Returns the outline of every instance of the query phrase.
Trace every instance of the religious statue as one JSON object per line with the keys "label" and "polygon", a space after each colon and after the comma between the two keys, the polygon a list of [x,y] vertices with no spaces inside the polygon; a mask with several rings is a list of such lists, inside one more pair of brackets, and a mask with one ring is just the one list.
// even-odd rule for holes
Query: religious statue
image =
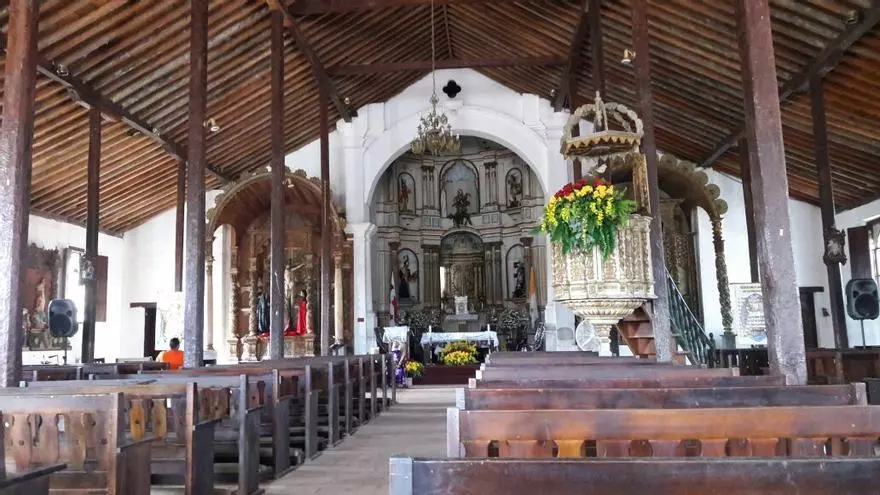
{"label": "religious statue", "polygon": [[258,332],[256,333],[263,334],[270,332],[270,303],[268,298],[263,294],[261,294],[258,299],[257,308],[257,316]]}
{"label": "religious statue", "polygon": [[411,269],[410,262],[410,257],[408,253],[402,253],[402,260],[399,269],[399,280],[400,280],[398,293],[399,299],[410,299],[414,291],[411,290],[411,282],[417,281],[418,276],[418,272]]}
{"label": "religious statue", "polygon": [[30,327],[30,332],[33,333],[42,332],[47,329],[48,325],[47,308],[47,282],[45,277],[40,279],[40,280],[36,287],[36,291],[33,309],[31,316]]}
{"label": "religious statue", "polygon": [[845,252],[845,238],[846,234],[843,230],[839,230],[834,228],[825,229],[825,251],[823,260],[826,265],[839,264],[846,264],[847,260]]}
{"label": "religious statue", "polygon": [[514,264],[514,290],[512,296],[514,298],[526,298],[526,286],[525,288],[526,279],[524,263],[517,261]]}
{"label": "religious statue", "polygon": [[399,207],[403,210],[408,210],[410,193],[410,190],[404,175],[399,178],[398,201]]}
{"label": "religious statue", "polygon": [[304,335],[308,333],[308,301],[306,289],[304,289],[299,292],[299,297],[300,299],[298,303],[296,327],[294,331],[294,335]]}
{"label": "religious statue", "polygon": [[453,221],[456,227],[459,227],[466,224],[473,225],[471,221],[469,212],[468,211],[470,204],[470,193],[466,193],[461,189],[458,190],[453,200],[453,205],[455,208],[455,213],[449,216]]}
{"label": "religious statue", "polygon": [[521,175],[518,170],[513,169],[507,176],[507,206],[510,208],[516,208],[521,206],[521,202],[523,190]]}

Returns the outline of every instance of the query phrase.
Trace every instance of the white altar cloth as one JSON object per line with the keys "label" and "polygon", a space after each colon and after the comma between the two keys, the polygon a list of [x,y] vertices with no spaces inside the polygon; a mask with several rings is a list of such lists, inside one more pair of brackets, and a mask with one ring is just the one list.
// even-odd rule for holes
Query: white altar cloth
{"label": "white altar cloth", "polygon": [[443,332],[423,333],[421,339],[421,345],[442,344],[452,342],[463,341],[474,342],[491,341],[495,348],[500,347],[496,331],[484,331],[482,332]]}

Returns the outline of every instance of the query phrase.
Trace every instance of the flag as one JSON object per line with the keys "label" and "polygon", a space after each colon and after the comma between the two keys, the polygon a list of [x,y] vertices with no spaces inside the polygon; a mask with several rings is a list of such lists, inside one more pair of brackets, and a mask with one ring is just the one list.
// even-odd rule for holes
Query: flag
{"label": "flag", "polygon": [[394,280],[394,275],[393,272],[391,276],[390,295],[390,301],[392,326],[396,326],[398,319],[398,303],[395,285]]}
{"label": "flag", "polygon": [[534,266],[530,266],[529,283],[529,287],[528,291],[529,297],[529,309],[531,324],[534,329],[538,319],[537,287]]}

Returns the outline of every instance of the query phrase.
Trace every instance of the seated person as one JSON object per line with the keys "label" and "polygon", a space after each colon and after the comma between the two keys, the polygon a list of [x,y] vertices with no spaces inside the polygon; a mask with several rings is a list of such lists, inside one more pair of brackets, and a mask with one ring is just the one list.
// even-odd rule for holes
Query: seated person
{"label": "seated person", "polygon": [[156,361],[168,363],[169,369],[174,370],[182,368],[184,363],[184,352],[179,350],[180,342],[178,338],[172,338],[169,343],[170,350],[161,352],[157,357]]}

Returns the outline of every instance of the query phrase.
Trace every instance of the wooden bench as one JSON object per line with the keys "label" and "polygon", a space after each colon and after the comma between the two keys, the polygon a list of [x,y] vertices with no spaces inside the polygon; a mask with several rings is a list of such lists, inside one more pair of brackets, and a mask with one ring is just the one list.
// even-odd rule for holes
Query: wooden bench
{"label": "wooden bench", "polygon": [[[22,470],[11,473],[6,472],[4,428],[0,427],[0,460],[4,461],[0,463],[0,495],[49,495],[49,475],[66,469],[67,464],[51,464]],[[4,424],[2,413],[0,413],[0,425]]]}
{"label": "wooden bench", "polygon": [[484,364],[491,366],[527,366],[531,365],[546,366],[588,364],[598,363],[605,364],[668,364],[660,363],[653,359],[645,359],[633,357],[601,357],[584,353],[571,353],[561,352],[562,356],[554,356],[550,353],[535,355],[526,352],[522,352],[517,356],[500,355],[497,353],[487,356]]}
{"label": "wooden bench", "polygon": [[596,378],[636,378],[653,377],[676,378],[705,377],[723,377],[738,376],[738,369],[732,368],[711,369],[694,367],[661,365],[621,365],[588,364],[582,365],[511,367],[490,367],[476,372],[476,380],[481,381],[531,379],[543,379]]}
{"label": "wooden bench", "polygon": [[393,456],[390,460],[390,495],[467,495],[497,493],[508,495],[527,495],[548,493],[598,495],[684,495],[725,493],[759,495],[863,495],[877,492],[880,485],[880,458],[838,459],[630,459],[566,459],[562,460],[530,459],[417,459]]}
{"label": "wooden bench", "polygon": [[535,410],[558,409],[642,409],[646,408],[669,409],[743,407],[793,406],[868,405],[864,383],[847,385],[815,386],[783,386],[724,388],[603,389],[580,390],[562,389],[479,389],[461,388],[456,390],[456,403],[458,408],[468,410]]}
{"label": "wooden bench", "polygon": [[655,377],[637,377],[615,378],[611,377],[593,378],[541,379],[469,380],[469,388],[528,388],[532,389],[551,388],[583,389],[604,388],[686,388],[775,386],[785,385],[785,377],[780,375],[765,375],[761,376],[731,376]]}
{"label": "wooden bench", "polygon": [[151,480],[154,485],[181,485],[197,490],[212,490],[214,486],[213,456],[214,428],[216,423],[230,415],[230,388],[200,388],[194,383],[148,383],[109,381],[74,381],[65,383],[51,382],[30,383],[25,389],[0,389],[0,396],[20,394],[26,392],[42,395],[69,395],[122,393],[126,420],[125,429],[126,437],[133,441],[152,440],[151,453]]}
{"label": "wooden bench", "polygon": [[866,349],[812,349],[806,351],[807,368],[809,382],[819,384],[837,384],[861,381],[866,378],[880,378],[880,349],[874,348]]}
{"label": "wooden bench", "polygon": [[558,457],[584,457],[587,441],[594,442],[596,457],[629,457],[634,440],[649,444],[649,457],[680,457],[682,441],[699,442],[699,455],[703,457],[746,456],[765,456],[824,457],[827,442],[831,455],[872,456],[880,433],[880,406],[817,406],[808,407],[719,408],[711,409],[668,409],[471,411],[449,408],[447,414],[447,457],[488,457],[490,445],[497,443],[499,457],[553,457],[556,449]]}
{"label": "wooden bench", "polygon": [[6,440],[5,462],[15,465],[17,469],[27,470],[34,467],[64,463],[67,468],[50,475],[50,486],[54,493],[84,493],[118,495],[150,495],[150,439],[133,442],[126,441],[123,395],[116,393],[81,395],[40,395],[24,391],[3,394],[2,409]]}

